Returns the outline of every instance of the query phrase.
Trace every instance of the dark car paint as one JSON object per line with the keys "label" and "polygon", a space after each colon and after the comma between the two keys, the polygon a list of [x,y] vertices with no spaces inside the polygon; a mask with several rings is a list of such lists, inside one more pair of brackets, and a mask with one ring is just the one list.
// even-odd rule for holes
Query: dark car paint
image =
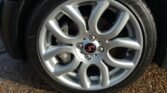
{"label": "dark car paint", "polygon": [[[7,50],[12,57],[16,59],[26,59],[26,52],[24,48],[24,34],[26,27],[26,23],[29,19],[28,16],[31,16],[32,13],[34,8],[44,2],[48,0],[0,0],[0,26],[2,29],[1,31],[3,39],[4,42]],[[167,46],[167,38],[166,40],[167,34],[167,28],[166,24],[167,18],[167,0],[145,0],[145,1],[149,6],[152,12],[155,19],[157,25],[158,35],[158,44],[156,54],[156,58],[158,63],[163,67],[167,67],[167,50],[166,52]]]}

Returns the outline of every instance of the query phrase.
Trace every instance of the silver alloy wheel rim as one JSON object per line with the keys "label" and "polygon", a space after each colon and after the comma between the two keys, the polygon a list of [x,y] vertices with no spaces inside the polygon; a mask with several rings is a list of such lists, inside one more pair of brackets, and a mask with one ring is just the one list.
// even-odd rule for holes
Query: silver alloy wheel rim
{"label": "silver alloy wheel rim", "polygon": [[[127,8],[119,2],[114,0],[68,0],[53,10],[46,19],[39,33],[39,37],[38,41],[39,43],[38,47],[39,51],[39,55],[41,59],[41,63],[46,71],[50,76],[52,78],[59,83],[65,86],[76,89],[83,90],[99,90],[108,88],[118,84],[122,81],[126,79],[134,70],[138,64],[142,54],[143,48],[143,37],[141,28],[140,24],[132,12]],[[98,27],[98,22],[105,11],[110,8],[114,8],[118,14],[115,24],[111,28],[111,29],[104,32],[100,31]],[[71,36],[63,32],[58,20],[64,15],[69,17],[73,22],[77,24],[79,32],[76,36]],[[110,50],[118,47],[126,48],[129,50],[133,50],[134,52],[133,56],[130,59],[126,57],[123,59],[118,59],[111,56]],[[87,29],[86,22],[79,9],[79,7],[88,4],[93,6],[93,8],[89,20],[88,24],[89,30]],[[88,76],[88,68],[93,65],[99,68],[100,74],[96,76]],[[71,59],[69,63],[63,65],[59,63],[59,61],[56,56],[60,55],[61,53],[65,54],[71,57],[66,57],[66,62],[69,58]],[[84,46],[91,43],[97,47],[96,50],[92,53],[85,52]],[[128,31],[128,37],[117,37],[122,31],[125,27],[129,28]],[[59,42],[56,46],[51,44],[51,39],[52,35]],[[92,37],[90,40],[90,36],[96,36]],[[83,45],[78,45],[81,43]]]}

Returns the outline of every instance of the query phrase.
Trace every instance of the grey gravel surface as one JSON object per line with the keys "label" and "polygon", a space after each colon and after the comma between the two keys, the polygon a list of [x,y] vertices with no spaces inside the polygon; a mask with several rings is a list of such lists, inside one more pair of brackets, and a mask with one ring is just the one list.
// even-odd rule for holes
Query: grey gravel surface
{"label": "grey gravel surface", "polygon": [[[0,93],[58,93],[55,91],[46,84],[37,74],[32,67],[28,62],[17,61],[13,59],[6,53],[1,41],[0,42]],[[120,92],[118,93],[167,93],[167,71],[164,70],[159,68],[157,65],[153,64],[151,65],[150,65],[143,75],[139,79],[129,86],[128,86]]]}

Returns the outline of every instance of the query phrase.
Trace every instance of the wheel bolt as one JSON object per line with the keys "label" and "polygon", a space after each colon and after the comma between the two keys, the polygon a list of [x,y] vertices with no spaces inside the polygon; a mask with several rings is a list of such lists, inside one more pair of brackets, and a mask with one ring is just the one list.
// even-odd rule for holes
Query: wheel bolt
{"label": "wheel bolt", "polygon": [[104,49],[101,45],[99,48],[98,46],[98,51],[101,52],[105,51],[104,50]]}
{"label": "wheel bolt", "polygon": [[93,41],[97,38],[95,36],[91,35],[89,36],[89,40]]}
{"label": "wheel bolt", "polygon": [[85,58],[88,60],[92,59],[91,58],[91,56],[89,55],[85,55]]}
{"label": "wheel bolt", "polygon": [[80,49],[84,46],[83,45],[82,43],[79,43],[75,46],[78,46],[76,47]]}

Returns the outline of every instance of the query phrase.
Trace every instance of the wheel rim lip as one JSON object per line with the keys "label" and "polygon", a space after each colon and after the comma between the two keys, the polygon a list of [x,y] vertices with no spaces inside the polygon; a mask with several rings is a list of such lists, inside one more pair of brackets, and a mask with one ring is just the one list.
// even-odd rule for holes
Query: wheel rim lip
{"label": "wheel rim lip", "polygon": [[[45,41],[43,37],[47,38],[46,37],[46,33],[47,33],[45,25],[47,21],[44,22],[39,35],[39,44],[37,44],[38,48],[39,57],[41,61],[40,61],[45,70],[49,75],[50,77],[59,83],[63,85],[74,89],[83,90],[99,90],[111,87],[115,85],[120,83],[122,81],[126,79],[134,70],[138,64],[141,56],[142,56],[142,54],[143,48],[142,51],[137,51],[135,57],[133,58],[136,59],[137,63],[136,63],[134,68],[130,70],[125,70],[123,74],[122,74],[117,78],[111,79],[113,80],[109,81],[113,83],[108,86],[104,88],[105,87],[98,86],[98,85],[93,87],[89,89],[84,89],[78,85],[73,82],[71,82],[67,81],[65,77],[63,76],[55,77],[52,72],[48,70],[48,68],[45,63],[45,62],[41,56],[39,55],[42,55],[45,49],[44,46],[39,46],[43,44],[40,43]],[[142,48],[144,46],[143,35],[142,31],[142,29],[138,20],[132,12],[126,8],[129,12],[130,13],[133,20],[131,20],[135,22],[133,23],[138,23],[134,25],[139,28],[138,31],[140,28],[140,31],[135,33],[138,34],[139,34],[143,36],[139,36],[137,36],[138,39],[141,44]],[[57,7],[57,8],[53,10],[53,11],[46,19],[46,20],[50,20],[54,14],[55,15],[57,16],[60,13],[59,8],[60,6]],[[71,3],[73,3],[75,2],[76,5],[76,1],[78,3],[86,2],[95,1],[97,0],[85,0],[81,1],[77,0],[72,0],[72,2],[70,1],[68,1],[62,4],[61,6]],[[51,59],[52,61],[56,59]],[[67,82],[68,82],[68,84],[64,84]],[[139,57],[137,56],[136,55],[140,55]],[[139,39],[140,37],[140,41]],[[118,79],[119,77],[119,81]],[[115,82],[116,81],[118,82]]]}

